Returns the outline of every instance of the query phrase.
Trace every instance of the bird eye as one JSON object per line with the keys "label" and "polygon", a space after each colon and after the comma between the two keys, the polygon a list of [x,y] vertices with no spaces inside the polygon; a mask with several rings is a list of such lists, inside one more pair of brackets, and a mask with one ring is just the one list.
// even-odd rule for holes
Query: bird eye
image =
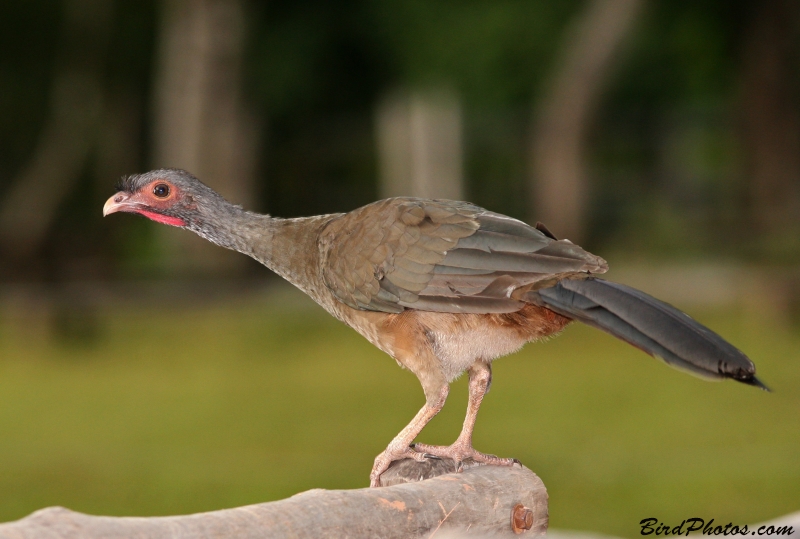
{"label": "bird eye", "polygon": [[164,183],[160,183],[155,185],[153,189],[153,193],[156,197],[160,198],[164,198],[168,197],[170,193],[170,189],[168,185]]}

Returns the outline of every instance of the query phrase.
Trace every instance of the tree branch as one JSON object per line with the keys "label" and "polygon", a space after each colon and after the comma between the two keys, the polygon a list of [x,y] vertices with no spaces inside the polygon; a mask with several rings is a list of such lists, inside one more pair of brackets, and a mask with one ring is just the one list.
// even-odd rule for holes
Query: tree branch
{"label": "tree branch", "polygon": [[383,482],[389,486],[377,489],[331,490],[314,489],[284,500],[192,515],[160,517],[118,517],[92,516],[57,507],[42,509],[18,521],[0,524],[0,539],[77,539],[146,537],[150,539],[214,537],[218,538],[307,537],[390,538],[443,537],[515,537],[523,532],[526,536],[545,535],[548,523],[548,496],[542,480],[527,468],[479,466],[454,475],[452,461],[428,461],[423,463],[407,460],[396,463],[384,475]]}

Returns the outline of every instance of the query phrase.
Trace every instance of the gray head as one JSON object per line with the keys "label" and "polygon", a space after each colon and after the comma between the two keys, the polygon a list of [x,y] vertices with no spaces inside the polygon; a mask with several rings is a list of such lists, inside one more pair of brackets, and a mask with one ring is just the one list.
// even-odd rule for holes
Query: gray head
{"label": "gray head", "polygon": [[118,212],[137,213],[159,223],[190,229],[206,237],[213,235],[213,231],[233,213],[242,211],[240,207],[232,205],[221,196],[188,172],[177,169],[159,169],[142,174],[123,177],[117,185],[118,192],[105,203],[103,210],[103,216]]}
{"label": "gray head", "polygon": [[270,217],[244,211],[240,206],[232,204],[187,171],[176,169],[161,169],[122,178],[117,186],[118,192],[104,204],[103,216],[118,212],[137,213],[157,222],[190,230],[218,245],[250,254],[253,239],[263,236],[264,221],[269,221]]}

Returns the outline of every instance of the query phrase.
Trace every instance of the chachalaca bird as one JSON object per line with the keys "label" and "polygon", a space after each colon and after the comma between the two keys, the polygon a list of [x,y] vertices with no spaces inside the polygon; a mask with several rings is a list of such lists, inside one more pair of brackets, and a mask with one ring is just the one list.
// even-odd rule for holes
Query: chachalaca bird
{"label": "chachalaca bird", "polygon": [[[395,459],[411,458],[421,461],[431,456],[509,466],[517,461],[476,452],[471,440],[478,409],[491,383],[491,361],[515,351],[526,343],[558,333],[574,319],[599,328],[682,370],[711,379],[726,378],[767,389],[755,376],[755,366],[742,352],[684,313],[636,289],[594,277],[607,271],[607,262],[566,240],[559,240],[542,225],[536,227],[466,202],[401,198],[382,200],[349,212],[285,220],[251,212],[229,202],[186,171],[167,169],[122,178],[117,193],[106,202],[102,214],[133,211],[160,223],[188,229],[218,245],[251,256],[302,290],[335,317],[347,324],[418,377],[427,400],[421,410],[376,458],[370,477],[372,486],[378,486],[380,476]],[[469,400],[463,428],[455,442],[448,447],[412,444],[426,424],[443,408],[451,382],[466,370],[469,376]]]}

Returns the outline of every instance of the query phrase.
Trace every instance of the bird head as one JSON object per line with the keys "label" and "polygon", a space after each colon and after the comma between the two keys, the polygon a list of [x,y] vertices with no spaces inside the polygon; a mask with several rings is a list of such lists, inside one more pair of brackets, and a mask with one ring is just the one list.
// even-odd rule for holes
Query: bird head
{"label": "bird head", "polygon": [[159,169],[142,174],[123,177],[117,185],[118,192],[107,200],[103,208],[103,216],[118,212],[137,213],[159,223],[179,227],[197,229],[219,207],[228,204],[223,198],[188,172],[177,169]]}

